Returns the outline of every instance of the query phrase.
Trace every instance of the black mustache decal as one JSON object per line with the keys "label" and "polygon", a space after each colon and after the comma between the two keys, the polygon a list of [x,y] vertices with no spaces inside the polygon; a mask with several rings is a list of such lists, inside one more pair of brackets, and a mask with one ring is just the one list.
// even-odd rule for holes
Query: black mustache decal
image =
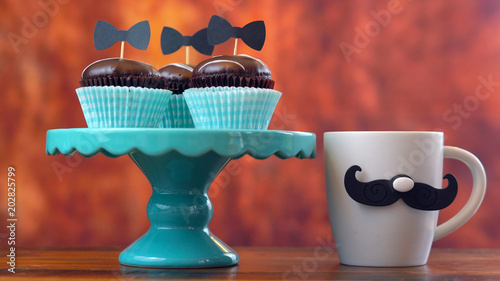
{"label": "black mustache decal", "polygon": [[[371,206],[387,206],[393,204],[401,198],[407,205],[415,209],[428,211],[439,210],[449,206],[454,200],[458,191],[458,186],[456,178],[451,174],[447,174],[442,178],[448,180],[448,186],[444,189],[437,189],[423,183],[414,182],[408,175],[397,175],[390,180],[376,180],[364,183],[357,180],[355,175],[357,171],[362,171],[361,167],[354,165],[346,171],[344,179],[344,184],[347,192],[351,198],[359,203]],[[413,187],[409,187],[409,191],[401,192],[394,188],[394,183],[397,181],[401,182],[401,179],[407,182],[413,183]]]}

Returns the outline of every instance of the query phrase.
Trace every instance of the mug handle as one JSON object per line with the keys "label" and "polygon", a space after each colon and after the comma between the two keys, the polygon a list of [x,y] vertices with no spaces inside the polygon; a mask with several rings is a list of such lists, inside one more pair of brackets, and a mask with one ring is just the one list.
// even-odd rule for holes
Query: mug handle
{"label": "mug handle", "polygon": [[486,174],[483,166],[477,157],[471,153],[461,148],[450,146],[444,146],[444,157],[459,160],[467,165],[471,171],[473,179],[473,185],[471,194],[468,201],[464,206],[457,214],[447,221],[437,226],[433,241],[435,241],[447,235],[456,230],[472,217],[479,207],[485,195],[486,187]]}

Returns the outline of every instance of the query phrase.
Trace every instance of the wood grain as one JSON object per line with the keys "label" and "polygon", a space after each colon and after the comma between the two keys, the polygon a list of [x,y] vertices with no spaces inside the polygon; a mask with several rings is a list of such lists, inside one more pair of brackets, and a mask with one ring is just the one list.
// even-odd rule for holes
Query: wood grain
{"label": "wood grain", "polygon": [[119,264],[118,259],[120,249],[95,249],[91,250],[77,249],[19,250],[15,274],[2,272],[0,276],[0,280],[83,280],[92,279],[96,281],[103,280],[141,280],[160,279],[201,280],[500,280],[500,250],[455,250],[437,249],[432,251],[427,265],[416,267],[392,268],[376,268],[347,266],[341,265],[336,252],[329,248],[267,248],[241,247],[236,249],[240,255],[240,263],[232,267],[205,269],[148,269],[123,266]]}

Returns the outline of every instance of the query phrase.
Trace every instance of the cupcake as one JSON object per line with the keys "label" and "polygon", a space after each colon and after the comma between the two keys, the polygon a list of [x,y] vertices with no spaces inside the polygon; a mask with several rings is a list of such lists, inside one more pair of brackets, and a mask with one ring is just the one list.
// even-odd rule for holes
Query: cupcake
{"label": "cupcake", "polygon": [[76,90],[87,124],[89,128],[140,127],[158,127],[162,119],[171,95],[171,91],[165,89],[165,79],[161,77],[153,66],[142,62],[120,58],[110,58],[97,61],[91,64],[83,71],[80,83],[81,87]]}
{"label": "cupcake", "polygon": [[158,72],[160,76],[164,78],[165,84],[165,88],[173,92],[168,104],[160,126],[164,128],[194,128],[194,124],[188,107],[185,101],[183,93],[185,90],[191,87],[191,75],[192,77],[193,66],[185,64],[173,63],[174,64],[169,64],[161,68]]}
{"label": "cupcake", "polygon": [[184,95],[194,121],[196,128],[217,129],[246,129],[265,130],[268,126],[275,108],[281,96],[280,92],[273,90],[274,82],[271,78],[271,72],[265,63],[247,55],[225,55],[213,57],[202,62],[194,68],[192,76],[192,88],[185,90]]}

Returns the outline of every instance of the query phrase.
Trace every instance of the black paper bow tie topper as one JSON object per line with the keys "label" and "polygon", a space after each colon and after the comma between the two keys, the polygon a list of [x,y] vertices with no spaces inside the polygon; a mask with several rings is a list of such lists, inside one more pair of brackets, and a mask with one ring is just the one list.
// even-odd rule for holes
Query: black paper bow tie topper
{"label": "black paper bow tie topper", "polygon": [[448,186],[444,189],[437,189],[423,183],[414,182],[408,175],[398,175],[389,180],[376,180],[369,182],[360,182],[355,178],[356,171],[363,171],[359,166],[355,165],[346,170],[344,181],[345,188],[349,196],[358,203],[371,206],[387,206],[393,204],[401,198],[408,206],[418,210],[431,211],[443,209],[450,205],[454,200],[458,191],[458,186],[456,178],[451,174],[446,174],[443,178],[448,180]]}
{"label": "black paper bow tie topper", "polygon": [[201,53],[205,55],[211,55],[213,51],[214,47],[208,44],[207,37],[207,28],[202,29],[197,32],[192,36],[184,36],[176,30],[170,27],[164,27],[161,34],[161,45],[162,53],[165,55],[175,52],[184,46],[192,46],[196,50]]}
{"label": "black paper bow tie topper", "polygon": [[253,49],[260,51],[264,44],[266,36],[266,32],[265,25],[263,21],[255,21],[248,24],[241,28],[239,27],[233,27],[228,21],[221,17],[213,15],[210,20],[208,28],[208,43],[214,46],[225,42],[231,38],[241,38],[243,42]]}
{"label": "black paper bow tie topper", "polygon": [[113,25],[107,22],[99,20],[96,25],[94,31],[94,45],[97,50],[102,50],[110,47],[118,41],[122,41],[122,46],[121,57],[123,57],[123,43],[126,41],[131,45],[136,48],[142,50],[146,50],[149,44],[150,39],[151,35],[151,31],[150,26],[148,21],[143,21],[138,23],[134,25],[128,30],[120,30],[116,29]]}

